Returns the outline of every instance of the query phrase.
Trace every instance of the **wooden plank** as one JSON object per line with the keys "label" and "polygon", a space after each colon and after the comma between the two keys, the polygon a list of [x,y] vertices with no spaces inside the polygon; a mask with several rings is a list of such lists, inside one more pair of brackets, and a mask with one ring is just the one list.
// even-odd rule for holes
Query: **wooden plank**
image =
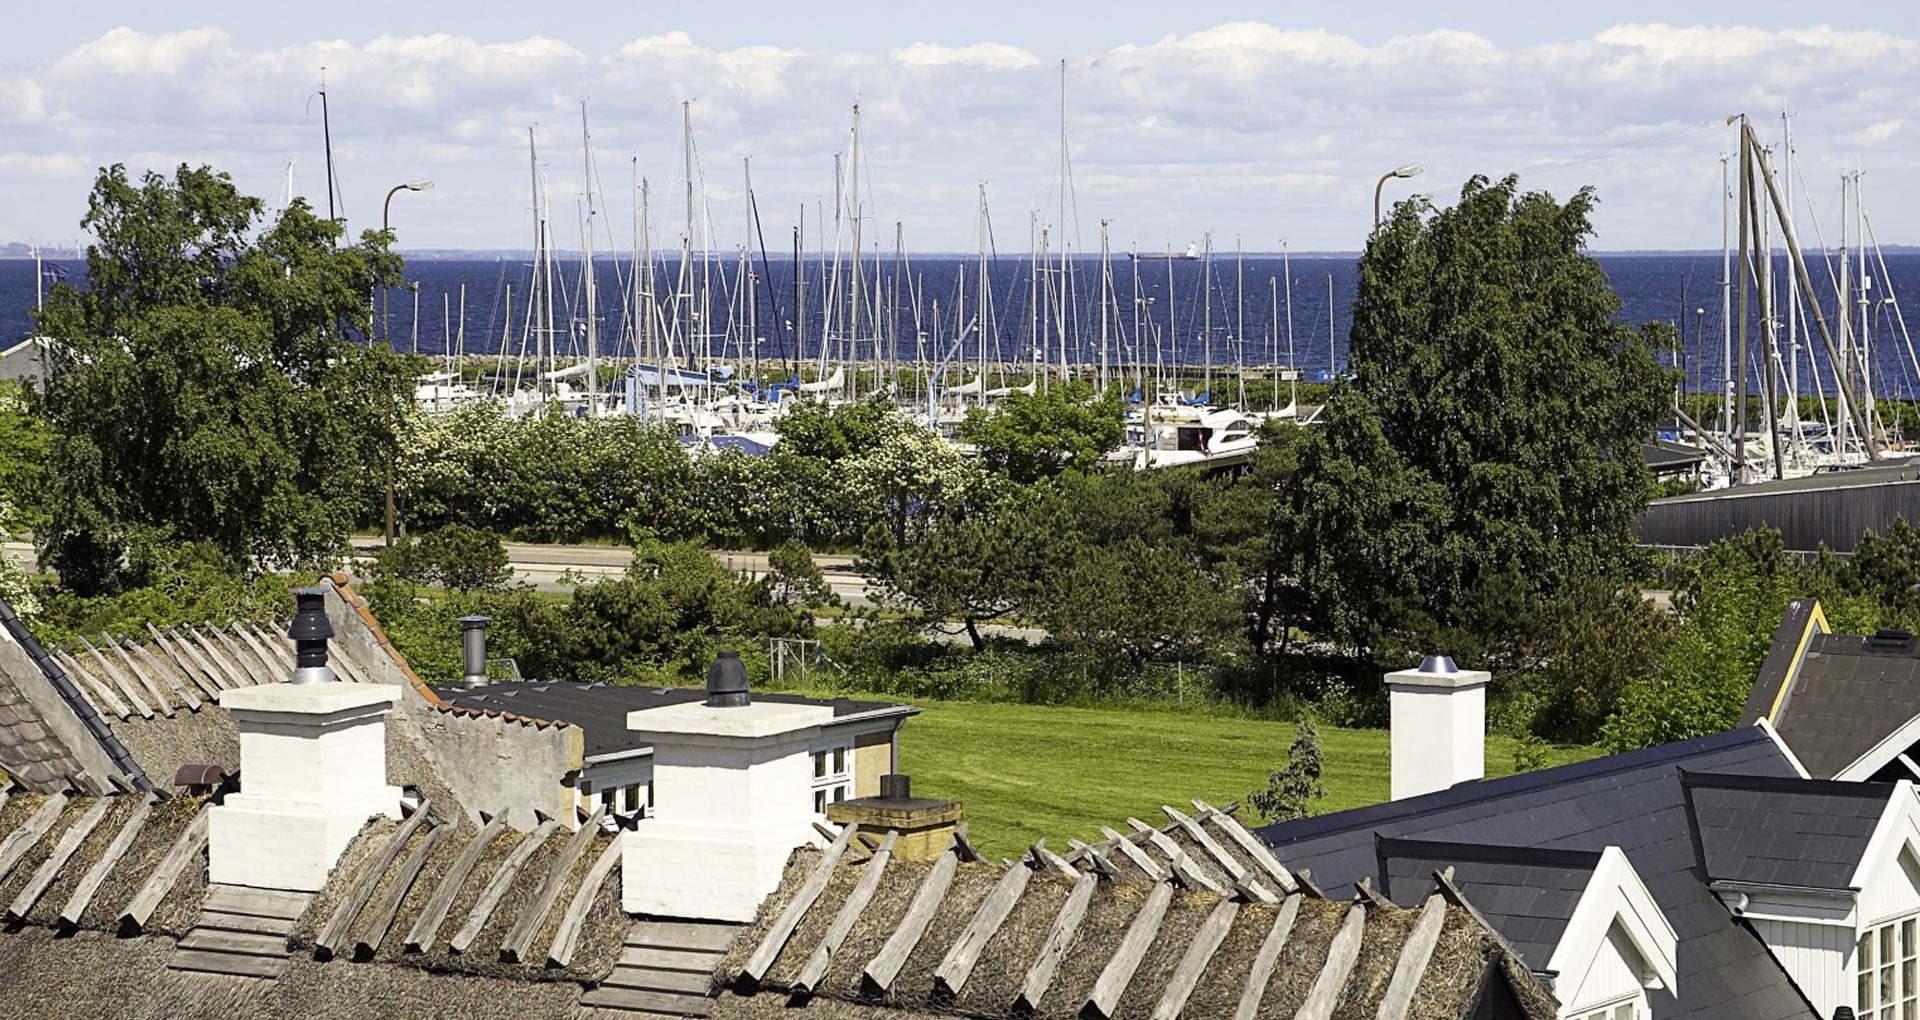
{"label": "wooden plank", "polygon": [[244,686],[246,682],[240,676],[238,668],[229,658],[230,652],[200,630],[190,627],[182,627],[177,633],[182,641],[192,644],[200,650],[204,659],[213,667],[212,679],[215,685],[223,690]]}
{"label": "wooden plank", "polygon": [[864,868],[863,873],[791,987],[795,994],[810,995],[826,972],[832,955],[840,947],[870,901],[890,861],[898,836],[897,831],[889,831]]}
{"label": "wooden plank", "polygon": [[1444,925],[1446,904],[1443,897],[1437,893],[1429,896],[1413,929],[1404,943],[1393,974],[1376,1013],[1377,1020],[1401,1020],[1408,1012],[1413,997],[1423,978]]}
{"label": "wooden plank", "polygon": [[133,644],[130,651],[138,661],[144,661],[150,676],[157,678],[157,685],[170,694],[170,698],[191,711],[198,711],[202,701],[197,692],[200,688],[194,681],[191,671],[160,657],[149,646]]}
{"label": "wooden plank", "polygon": [[1120,873],[1118,868],[1096,848],[1076,839],[1069,839],[1069,845],[1075,852],[1067,861],[1084,860],[1088,862],[1092,871],[1108,878],[1116,878]]}
{"label": "wooden plank", "polygon": [[1209,915],[1195,935],[1181,961],[1169,979],[1151,1016],[1151,1020],[1177,1020],[1189,997],[1231,926],[1239,910],[1239,904],[1231,900],[1222,900]]}
{"label": "wooden plank", "polygon": [[1294,925],[1302,898],[1301,894],[1295,893],[1283,901],[1272,926],[1252,964],[1235,1011],[1234,1020],[1253,1020],[1257,1015],[1272,972]]}
{"label": "wooden plank", "polygon": [[129,674],[137,680],[141,689],[147,693],[149,702],[159,708],[166,717],[175,716],[175,709],[160,687],[152,678],[126,650],[125,642],[110,635],[102,633],[103,640],[107,642],[120,662],[124,664]]}
{"label": "wooden plank", "polygon": [[[268,669],[255,651],[227,631],[216,627],[209,627],[210,632],[228,652],[236,671],[236,680],[239,685],[251,686],[266,682],[275,674]],[[229,627],[234,627],[230,621]]]}
{"label": "wooden plank", "polygon": [[1114,954],[1100,975],[1082,1011],[1083,1016],[1089,1011],[1100,1017],[1111,1018],[1158,931],[1170,903],[1173,889],[1170,883],[1160,882],[1153,887],[1141,909],[1134,917]]}
{"label": "wooden plank", "polygon": [[1029,849],[1029,854],[1036,866],[1051,869],[1069,879],[1077,879],[1080,873],[1065,860],[1047,848],[1043,839],[1034,843]]}
{"label": "wooden plank", "polygon": [[672,970],[660,971],[642,968],[617,967],[610,975],[600,981],[602,985],[616,988],[701,995],[708,994],[712,986],[711,974]]}
{"label": "wooden plank", "polygon": [[235,629],[245,637],[258,651],[262,659],[269,667],[269,675],[277,678],[290,675],[295,666],[294,654],[281,636],[268,634],[247,620],[234,623]]}
{"label": "wooden plank", "polygon": [[1279,898],[1260,877],[1256,876],[1209,833],[1196,820],[1170,806],[1163,806],[1163,810],[1181,830],[1201,846],[1206,853],[1222,870],[1234,886],[1248,892],[1252,898],[1265,903],[1276,903]]}
{"label": "wooden plank", "polygon": [[169,628],[168,635],[180,647],[191,652],[194,659],[204,667],[204,676],[194,678],[203,690],[208,690],[210,698],[217,702],[219,693],[233,687],[228,675],[229,667],[197,631],[190,627]]}
{"label": "wooden plank", "polygon": [[[182,690],[189,700],[188,709],[200,710],[200,706],[210,702],[219,705],[219,690],[194,670],[166,665],[160,661],[153,649],[144,645],[134,645],[134,650],[140,654],[157,673]],[[180,668],[180,675],[185,681],[173,679],[174,668]]]}
{"label": "wooden plank", "polygon": [[62,926],[76,927],[95,893],[123,856],[149,816],[154,802],[150,797],[142,800],[129,815],[103,853],[78,884],[59,913],[58,920]]}
{"label": "wooden plank", "polygon": [[1153,846],[1168,858],[1170,869],[1186,886],[1198,888],[1221,895],[1226,895],[1226,889],[1193,862],[1185,851],[1166,834],[1136,818],[1128,817],[1127,822]]}
{"label": "wooden plank", "polygon": [[1108,843],[1121,850],[1122,854],[1154,882],[1162,882],[1171,877],[1171,872],[1160,865],[1137,846],[1111,828],[1103,826],[1099,830],[1107,839]]}
{"label": "wooden plank", "polygon": [[39,841],[61,815],[68,803],[69,797],[65,792],[51,795],[28,820],[0,841],[0,880],[4,880],[27,851]]}
{"label": "wooden plank", "polygon": [[200,852],[205,847],[208,835],[208,809],[203,807],[175,840],[169,851],[121,913],[119,920],[122,927],[138,930],[144,926],[154,910],[171,890],[190,860],[197,860]]}
{"label": "wooden plank", "polygon": [[1017,1016],[1036,1012],[1076,934],[1100,880],[1095,873],[1087,872],[1080,874],[1050,929],[1046,940],[1027,971],[1013,1011]]}
{"label": "wooden plank", "polygon": [[506,826],[505,812],[493,818],[465,848],[453,866],[444,876],[406,937],[404,948],[406,952],[417,953],[429,949],[454,902],[481,857]]}
{"label": "wooden plank", "polygon": [[709,953],[717,957],[725,953],[731,946],[742,926],[734,924],[717,922],[683,922],[637,921],[630,928],[625,941],[626,946]]}
{"label": "wooden plank", "polygon": [[[181,650],[149,621],[145,626],[156,643],[172,660],[171,666],[178,671],[180,678],[176,678],[169,669],[155,669],[156,674],[162,676],[187,704],[190,710],[198,711],[200,699],[195,692],[196,687],[211,699],[218,696],[209,692],[206,683],[195,675],[197,667],[183,656]],[[139,649],[152,663],[167,665],[148,648]]]}
{"label": "wooden plank", "polygon": [[1434,877],[1440,893],[1447,901],[1464,910],[1490,935],[1506,954],[1515,960],[1524,962],[1524,958],[1466,897],[1453,881],[1453,868],[1449,866],[1442,870],[1434,872]]}
{"label": "wooden plank", "polygon": [[1333,938],[1326,961],[1316,978],[1303,1004],[1295,1016],[1295,1020],[1329,1020],[1344,990],[1360,950],[1367,908],[1357,903],[1350,907],[1340,929]]}
{"label": "wooden plank", "polygon": [[[149,719],[153,718],[154,712],[119,668],[113,665],[102,652],[82,635],[78,640],[101,664],[103,674],[114,683],[128,705],[144,718]],[[105,638],[111,646],[111,638]]]}
{"label": "wooden plank", "polygon": [[423,800],[412,816],[402,823],[375,855],[365,863],[347,886],[338,905],[316,939],[315,949],[322,960],[337,954],[337,950],[345,943],[351,929],[400,851],[427,821],[430,813],[431,801]]}
{"label": "wooden plank", "polygon": [[575,951],[580,930],[591,909],[600,889],[622,858],[622,841],[617,837],[608,844],[578,887],[566,907],[548,953],[548,962],[555,967],[568,967]]}
{"label": "wooden plank", "polygon": [[570,837],[561,854],[537,888],[532,902],[523,908],[503,940],[500,955],[506,962],[518,962],[528,957],[532,941],[556,902],[567,880],[593,840],[600,832],[605,810],[602,806]]}
{"label": "wooden plank", "polygon": [[277,978],[284,970],[287,963],[286,959],[175,948],[167,964],[169,969],[258,978]]}
{"label": "wooden plank", "polygon": [[502,863],[491,879],[463,925],[450,942],[450,949],[457,953],[465,952],[477,937],[497,907],[499,902],[526,861],[558,827],[559,821],[555,819],[543,823],[525,837],[521,841]]}
{"label": "wooden plank", "polygon": [[958,848],[951,848],[940,856],[923,880],[902,920],[885,944],[863,970],[863,980],[884,994],[890,991],[899,971],[919,943],[952,882],[959,863]]}
{"label": "wooden plank", "polygon": [[131,714],[131,708],[114,693],[110,684],[96,676],[71,655],[63,651],[58,653],[58,660],[70,675],[80,678],[97,710],[123,720]]}
{"label": "wooden plank", "polygon": [[1229,811],[1214,810],[1203,801],[1194,800],[1193,805],[1206,816],[1204,820],[1211,822],[1222,832],[1261,870],[1277,884],[1281,892],[1290,894],[1299,890],[1290,871],[1282,865],[1269,848]]}
{"label": "wooden plank", "polygon": [[973,863],[979,862],[984,859],[971,844],[968,837],[969,823],[962,820],[956,827],[951,838],[953,846],[963,861]]}
{"label": "wooden plank", "polygon": [[340,677],[348,682],[364,684],[370,683],[364,672],[348,653],[345,645],[334,645],[328,663],[335,668]]}
{"label": "wooden plank", "polygon": [[639,968],[655,971],[680,971],[689,973],[710,974],[723,954],[704,951],[684,951],[647,947],[627,947],[622,950],[617,966]]}
{"label": "wooden plank", "polygon": [[269,933],[247,933],[208,929],[196,926],[178,944],[180,948],[203,950],[211,952],[284,958],[289,955],[285,937]]}
{"label": "wooden plank", "polygon": [[245,649],[255,664],[248,679],[255,685],[274,682],[288,675],[273,659],[268,651],[236,620],[230,620],[226,631],[231,634],[234,642]]}
{"label": "wooden plank", "polygon": [[583,994],[580,1000],[581,1005],[599,1008],[608,1008],[685,1017],[706,1017],[711,1011],[713,1000],[707,996],[645,991],[615,988],[602,985]]}
{"label": "wooden plank", "polygon": [[115,804],[116,799],[103,797],[99,799],[72,825],[61,834],[48,856],[8,907],[6,913],[8,920],[24,921],[28,912],[56,879],[60,871],[78,848],[100,823]]}
{"label": "wooden plank", "polygon": [[813,872],[779,914],[741,972],[756,983],[762,980],[801,920],[828,883],[834,869],[860,826],[850,823],[843,827],[839,836],[827,849]]}
{"label": "wooden plank", "polygon": [[203,910],[208,910],[280,919],[297,920],[311,903],[314,894],[228,885],[214,885],[209,887],[203,902]]}
{"label": "wooden plank", "polygon": [[[192,645],[176,634],[163,633],[149,622],[147,626],[150,632],[161,646],[173,659],[189,686],[188,694],[192,695],[192,689],[196,689],[209,699],[216,702],[221,688],[213,679],[214,674],[212,668]],[[193,705],[194,710],[198,711],[198,705]]]}
{"label": "wooden plank", "polygon": [[977,962],[979,955],[1007,918],[1030,882],[1033,870],[1023,864],[1015,864],[1008,868],[980,905],[936,970],[934,979],[936,988],[951,996],[958,996]]}
{"label": "wooden plank", "polygon": [[298,920],[227,913],[203,909],[194,925],[198,929],[280,936],[284,938],[290,934]]}
{"label": "wooden plank", "polygon": [[373,904],[355,942],[355,954],[370,956],[377,953],[389,930],[401,904],[414,883],[428,856],[446,834],[450,826],[437,826],[428,830],[424,838],[419,840],[381,896]]}

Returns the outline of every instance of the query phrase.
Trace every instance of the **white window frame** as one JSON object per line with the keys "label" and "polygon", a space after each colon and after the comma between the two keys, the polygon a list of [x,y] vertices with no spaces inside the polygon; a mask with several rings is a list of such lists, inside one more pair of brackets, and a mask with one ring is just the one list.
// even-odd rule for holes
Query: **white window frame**
{"label": "white window frame", "polygon": [[852,796],[854,745],[850,740],[816,745],[809,756],[811,806],[815,814],[824,814],[827,805],[845,800]]}
{"label": "white window frame", "polygon": [[1574,1010],[1567,1014],[1567,1020],[1645,1020],[1646,1014],[1642,1008],[1644,997],[1638,994],[1631,994],[1598,1004],[1590,1005]]}
{"label": "white window frame", "polygon": [[1857,1020],[1915,1020],[1920,1017],[1920,942],[1920,911],[1878,921],[1865,927],[1856,943],[1854,965]]}

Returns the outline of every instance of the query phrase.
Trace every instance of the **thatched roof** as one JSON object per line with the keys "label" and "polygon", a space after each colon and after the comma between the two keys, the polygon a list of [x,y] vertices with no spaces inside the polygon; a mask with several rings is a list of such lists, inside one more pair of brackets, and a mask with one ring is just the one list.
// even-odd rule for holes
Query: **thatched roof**
{"label": "thatched roof", "polygon": [[963,837],[936,863],[892,861],[888,843],[862,851],[843,837],[827,851],[796,851],[780,887],[717,968],[717,980],[727,987],[714,1015],[756,1018],[795,1006],[858,1015],[884,1008],[889,1014],[1130,1018],[1229,1017],[1246,1008],[1260,1019],[1374,1017],[1390,997],[1405,1017],[1455,1020],[1492,995],[1503,1004],[1487,1015],[1550,1019],[1558,1007],[1441,874],[1424,905],[1409,911],[1375,896],[1344,903],[1319,898],[1262,851],[1241,846],[1232,815],[1202,807],[1196,815],[1170,811],[1171,823],[1078,851],[1072,864],[1038,846],[1022,861],[1001,866],[972,859]]}

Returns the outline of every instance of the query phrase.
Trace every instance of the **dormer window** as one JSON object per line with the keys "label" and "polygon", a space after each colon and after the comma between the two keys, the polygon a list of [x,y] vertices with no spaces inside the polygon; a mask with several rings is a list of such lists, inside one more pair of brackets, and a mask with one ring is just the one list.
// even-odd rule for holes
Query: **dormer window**
{"label": "dormer window", "polygon": [[1916,976],[1916,918],[1910,917],[1892,921],[1867,929],[1860,938],[1857,949],[1858,1006],[1856,1014],[1859,1020],[1908,1020],[1920,1016],[1920,986]]}
{"label": "dormer window", "polygon": [[1638,999],[1627,999],[1595,1009],[1591,1009],[1574,1014],[1571,1020],[1640,1020],[1644,1015],[1637,1010]]}

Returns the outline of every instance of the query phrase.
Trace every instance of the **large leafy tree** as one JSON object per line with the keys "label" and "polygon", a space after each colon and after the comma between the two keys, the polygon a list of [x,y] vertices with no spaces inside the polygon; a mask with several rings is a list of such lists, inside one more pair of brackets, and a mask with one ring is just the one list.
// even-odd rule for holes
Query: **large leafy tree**
{"label": "large leafy tree", "polygon": [[998,411],[970,410],[958,429],[960,438],[976,445],[986,466],[1024,484],[1072,469],[1087,470],[1097,465],[1102,456],[1120,446],[1124,436],[1123,411],[1117,390],[1096,397],[1085,383],[1067,383],[1036,394],[1012,394]]}
{"label": "large leafy tree", "polygon": [[1429,215],[1404,202],[1371,239],[1362,260],[1351,335],[1353,380],[1333,393],[1314,440],[1302,450],[1298,483],[1291,488],[1306,585],[1336,637],[1351,647],[1398,655],[1426,644],[1498,665],[1519,663],[1570,600],[1605,596],[1617,585],[1633,548],[1631,527],[1652,485],[1640,450],[1668,396],[1669,379],[1654,357],[1662,327],[1631,328],[1615,321],[1620,305],[1597,262],[1585,253],[1596,197],[1584,189],[1562,204],[1544,193],[1521,193],[1514,177],[1494,183],[1478,176],[1466,183],[1457,206]]}
{"label": "large leafy tree", "polygon": [[401,392],[398,359],[368,346],[373,288],[399,280],[400,264],[382,233],[368,232],[356,243],[343,243],[343,228],[297,201],[272,220],[223,173],[181,165],[170,178],[151,172],[136,180],[118,164],[98,174],[82,224],[97,240],[87,251],[89,289],[55,288],[39,326],[51,342],[44,412],[53,429],[41,546],[68,586],[95,592],[138,578],[157,550],[171,543],[204,542],[242,568],[284,568],[325,563],[337,553],[354,523],[378,504],[379,466],[391,446],[383,423]]}

